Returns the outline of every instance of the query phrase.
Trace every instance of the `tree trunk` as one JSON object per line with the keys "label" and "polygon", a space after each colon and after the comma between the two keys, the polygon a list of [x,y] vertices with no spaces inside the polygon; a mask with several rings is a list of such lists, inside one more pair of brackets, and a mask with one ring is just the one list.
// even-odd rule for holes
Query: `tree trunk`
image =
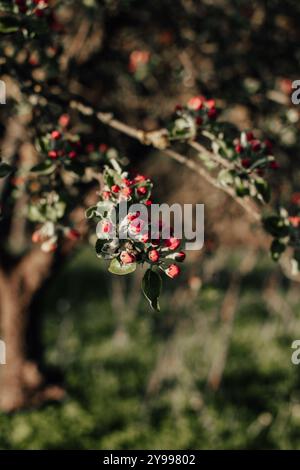
{"label": "tree trunk", "polygon": [[6,364],[0,366],[0,409],[7,412],[35,404],[37,399],[37,394],[41,394],[42,377],[34,363],[28,361],[27,357],[26,336],[31,302],[35,294],[50,274],[54,255],[42,253],[38,248],[27,254],[11,271],[7,272],[0,270],[0,302],[1,338],[6,344]]}

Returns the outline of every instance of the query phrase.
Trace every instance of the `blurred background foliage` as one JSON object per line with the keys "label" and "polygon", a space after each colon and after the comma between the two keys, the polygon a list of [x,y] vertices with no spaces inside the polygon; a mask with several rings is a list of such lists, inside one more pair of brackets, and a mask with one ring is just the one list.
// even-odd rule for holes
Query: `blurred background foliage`
{"label": "blurred background foliage", "polygon": [[[0,448],[5,449],[189,449],[300,449],[300,379],[298,367],[291,363],[291,344],[300,331],[299,285],[287,279],[268,257],[265,248],[270,242],[252,227],[236,206],[190,173],[149,149],[97,124],[94,129],[95,140],[112,142],[130,158],[132,168],[141,169],[157,183],[156,196],[158,201],[206,203],[206,241],[203,251],[189,254],[182,278],[165,284],[161,313],[153,313],[139,295],[140,272],[126,280],[108,277],[103,263],[96,259],[92,248],[79,251],[37,301],[33,319],[43,347],[45,367],[56,377],[61,377],[68,394],[64,402],[0,418]],[[199,93],[216,98],[223,111],[222,118],[242,129],[254,128],[257,135],[273,139],[282,170],[273,176],[277,197],[288,203],[291,194],[299,190],[299,108],[290,104],[291,81],[298,78],[300,57],[298,20],[300,12],[299,1],[193,0],[102,0],[83,0],[79,2],[64,2],[60,16],[68,33],[63,40],[71,90],[87,98],[103,110],[110,110],[126,122],[147,129],[154,129],[162,125],[177,104]]]}

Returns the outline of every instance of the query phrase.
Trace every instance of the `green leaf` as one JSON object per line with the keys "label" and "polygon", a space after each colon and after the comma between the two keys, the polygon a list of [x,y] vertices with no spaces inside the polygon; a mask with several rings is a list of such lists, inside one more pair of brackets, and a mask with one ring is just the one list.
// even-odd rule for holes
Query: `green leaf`
{"label": "green leaf", "polygon": [[286,247],[286,246],[284,243],[277,239],[274,239],[271,245],[271,249],[270,247],[272,259],[277,262],[283,252],[285,251]]}
{"label": "green leaf", "polygon": [[267,203],[270,201],[271,193],[269,184],[262,178],[257,178],[255,181],[255,186],[259,195],[262,197],[263,201]]}
{"label": "green leaf", "polygon": [[42,214],[39,206],[35,205],[29,205],[28,208],[27,216],[30,221],[35,222],[43,222],[46,220],[44,215]]}
{"label": "green leaf", "polygon": [[231,171],[226,169],[224,169],[220,171],[218,175],[218,180],[221,184],[226,186],[228,185],[232,185],[234,181],[234,179]]}
{"label": "green leaf", "polygon": [[156,272],[150,269],[145,272],[142,282],[142,290],[145,296],[149,302],[152,308],[157,311],[160,311],[159,301],[159,297],[161,292],[162,285],[162,281],[160,275]]}
{"label": "green leaf", "polygon": [[53,162],[49,160],[46,160],[38,164],[31,168],[31,172],[39,173],[45,175],[49,175],[55,171],[56,166]]}
{"label": "green leaf", "polygon": [[261,158],[256,161],[249,167],[249,171],[253,171],[254,169],[262,167],[274,160],[274,158],[272,157],[267,156],[262,158]]}
{"label": "green leaf", "polygon": [[124,265],[120,263],[117,259],[113,259],[110,264],[108,270],[110,272],[114,274],[121,275],[126,275],[131,273],[135,271],[136,269],[136,263],[133,263]]}
{"label": "green leaf", "polygon": [[81,162],[72,160],[65,163],[65,167],[68,171],[72,171],[73,172],[79,176],[83,176],[85,172],[85,168],[83,164]]}
{"label": "green leaf", "polygon": [[276,238],[282,238],[287,237],[290,233],[290,229],[289,225],[285,222],[285,220],[278,216],[274,215],[275,216],[270,216],[263,219],[263,225],[266,231]]}
{"label": "green leaf", "polygon": [[112,240],[102,239],[97,239],[95,247],[97,257],[107,259],[112,259],[118,256],[117,250],[119,246],[119,243],[117,239]]}
{"label": "green leaf", "polygon": [[0,33],[4,34],[8,34],[13,33],[19,30],[20,26],[19,21],[18,19],[12,16],[8,16],[4,17],[1,17],[0,20]]}
{"label": "green leaf", "polygon": [[12,172],[13,168],[8,164],[4,162],[0,162],[0,178],[7,176],[8,174]]}
{"label": "green leaf", "polygon": [[249,188],[242,179],[238,176],[237,175],[234,179],[235,189],[237,196],[242,197],[249,195]]}
{"label": "green leaf", "polygon": [[97,209],[97,205],[89,207],[85,212],[85,215],[87,219],[93,218],[96,214]]}

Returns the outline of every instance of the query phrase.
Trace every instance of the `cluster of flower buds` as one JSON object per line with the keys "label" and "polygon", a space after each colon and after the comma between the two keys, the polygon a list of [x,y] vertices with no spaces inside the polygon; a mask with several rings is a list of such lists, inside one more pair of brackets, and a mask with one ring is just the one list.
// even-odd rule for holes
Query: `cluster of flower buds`
{"label": "cluster of flower buds", "polygon": [[101,196],[103,200],[110,200],[117,203],[123,200],[129,200],[135,202],[142,202],[149,206],[151,205],[151,199],[150,199],[152,184],[150,180],[143,175],[137,175],[131,179],[125,176],[114,181],[114,179],[109,177],[111,174],[108,169],[106,180],[106,184],[102,192]]}
{"label": "cluster of flower buds", "polygon": [[273,146],[271,141],[267,139],[267,140],[262,141],[254,137],[253,132],[242,132],[239,138],[235,139],[234,143],[234,148],[236,156],[240,161],[243,167],[250,170],[254,169],[260,173],[263,170],[269,168],[274,169],[278,169],[279,167],[272,154]]}
{"label": "cluster of flower buds", "polygon": [[[179,275],[180,269],[173,261],[182,262],[185,258],[185,253],[180,250],[181,241],[172,235],[172,229],[163,226],[161,222],[151,220],[151,197],[152,182],[148,178],[141,174],[131,177],[126,173],[119,174],[115,171],[107,168],[104,176],[105,180],[105,185],[100,195],[100,202],[97,207],[111,208],[103,213],[97,231],[99,238],[97,252],[101,257],[110,257],[118,260],[121,266],[137,263],[148,263],[151,267],[156,266],[165,272],[169,277],[174,278]],[[111,210],[115,208],[118,213],[118,205],[125,201],[131,206],[139,204],[144,211],[129,212],[124,218],[118,218],[118,228],[111,217]],[[112,240],[110,245],[107,240]],[[125,238],[121,235],[126,234]]]}
{"label": "cluster of flower buds", "polygon": [[175,108],[175,117],[168,127],[170,140],[178,140],[193,139],[196,137],[198,130],[208,128],[210,127],[217,117],[218,113],[214,99],[207,99],[202,96],[194,96],[188,101],[186,106],[177,105]]}
{"label": "cluster of flower buds", "polygon": [[58,246],[58,241],[64,238],[64,239],[69,240],[74,242],[80,239],[80,233],[76,229],[69,227],[65,227],[61,225],[57,225],[52,222],[47,221],[32,233],[32,242],[41,245],[41,250],[46,253],[53,252],[57,250]]}
{"label": "cluster of flower buds", "polygon": [[177,263],[185,260],[185,253],[181,249],[181,240],[174,235],[174,230],[161,220],[155,211],[155,206],[151,200],[152,181],[142,174],[132,176],[123,171],[116,160],[111,160],[111,165],[106,167],[104,173],[104,185],[100,195],[100,200],[97,205],[89,208],[86,213],[88,218],[94,218],[98,219],[97,230],[96,252],[98,257],[110,260],[109,272],[120,275],[128,274],[134,271],[138,264],[147,264],[148,268],[144,277],[145,288],[144,292],[153,307],[157,309],[158,288],[153,290],[157,293],[155,302],[151,297],[151,284],[161,282],[159,271],[163,272],[172,279],[177,277],[180,273],[180,269]]}
{"label": "cluster of flower buds", "polygon": [[47,143],[47,154],[49,158],[54,160],[59,159],[65,159],[63,158],[73,159],[77,157],[78,152],[81,148],[80,140],[76,139],[72,140],[67,132],[67,129],[70,123],[70,118],[68,114],[63,114],[59,119],[57,128],[51,131],[47,136],[45,140]]}
{"label": "cluster of flower buds", "polygon": [[50,161],[62,162],[64,165],[73,170],[74,166],[69,164],[76,159],[77,166],[80,162],[80,157],[85,156],[89,158],[84,160],[85,163],[99,162],[99,158],[106,156],[109,158],[108,154],[110,150],[106,144],[101,144],[97,147],[92,142],[84,145],[82,144],[80,136],[71,132],[69,128],[70,124],[70,116],[67,114],[62,114],[59,119],[56,128],[40,139],[40,151],[47,154],[46,155]]}
{"label": "cluster of flower buds", "polygon": [[14,0],[14,2],[17,7],[19,13],[26,14],[33,14],[37,17],[40,18],[45,16],[45,14],[48,14],[49,10],[49,0]]}

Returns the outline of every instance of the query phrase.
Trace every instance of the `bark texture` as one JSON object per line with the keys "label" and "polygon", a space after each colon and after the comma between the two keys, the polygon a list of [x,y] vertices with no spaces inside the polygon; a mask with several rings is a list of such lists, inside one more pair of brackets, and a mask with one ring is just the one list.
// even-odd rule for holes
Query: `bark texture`
{"label": "bark texture", "polygon": [[42,378],[36,365],[27,360],[26,334],[31,303],[35,294],[50,274],[53,262],[53,255],[43,253],[38,249],[34,249],[29,253],[11,270],[0,269],[0,314],[1,336],[6,345],[6,365],[2,365],[0,369],[0,408],[4,411],[11,411],[29,405],[36,392],[42,384]]}

